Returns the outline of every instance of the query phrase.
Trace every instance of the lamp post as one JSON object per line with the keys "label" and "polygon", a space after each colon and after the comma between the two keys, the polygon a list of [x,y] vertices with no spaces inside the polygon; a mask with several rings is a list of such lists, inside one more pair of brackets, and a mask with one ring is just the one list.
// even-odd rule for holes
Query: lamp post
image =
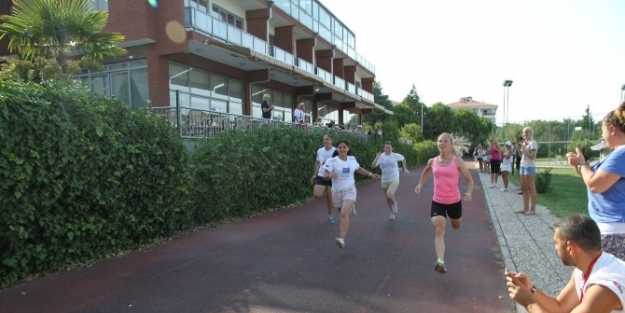
{"label": "lamp post", "polygon": [[621,103],[625,101],[625,95],[624,97],[625,91],[625,84],[623,84],[621,88],[621,101],[620,101]]}
{"label": "lamp post", "polygon": [[504,101],[503,109],[504,109],[503,113],[504,133],[504,137],[505,135],[505,129],[507,125],[508,121],[509,109],[509,87],[511,87],[513,82],[512,80],[504,80],[503,84],[504,90],[504,98],[503,103]]}

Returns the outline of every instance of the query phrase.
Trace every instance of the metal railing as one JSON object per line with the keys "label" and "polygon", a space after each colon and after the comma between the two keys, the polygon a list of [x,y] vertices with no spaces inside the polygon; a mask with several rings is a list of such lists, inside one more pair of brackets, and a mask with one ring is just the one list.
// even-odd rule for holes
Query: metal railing
{"label": "metal railing", "polygon": [[[177,129],[177,133],[183,138],[188,139],[196,139],[209,138],[216,135],[228,132],[236,131],[269,130],[280,128],[301,128],[308,131],[327,131],[328,127],[309,124],[303,126],[298,124],[270,119],[258,118],[250,116],[232,114],[186,107],[152,107],[153,114],[161,115],[167,124]],[[334,131],[346,131],[337,127],[331,129]],[[368,138],[368,134],[358,134]]]}

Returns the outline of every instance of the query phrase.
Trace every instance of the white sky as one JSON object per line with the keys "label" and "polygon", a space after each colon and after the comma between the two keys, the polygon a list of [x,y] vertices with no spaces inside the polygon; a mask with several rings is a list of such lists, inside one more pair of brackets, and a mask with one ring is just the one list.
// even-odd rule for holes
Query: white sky
{"label": "white sky", "polygon": [[502,85],[505,78],[515,81],[509,91],[509,123],[540,119],[545,120],[580,119],[588,104],[596,122],[619,105],[621,97],[621,87],[625,82],[625,0],[358,0],[319,0],[356,35],[356,51],[376,66],[376,80],[381,83],[383,90],[393,101],[402,101],[414,83],[423,102],[429,106],[437,102],[449,103],[457,101],[462,97],[472,96],[474,100],[498,105],[497,122],[502,122],[504,89]]}

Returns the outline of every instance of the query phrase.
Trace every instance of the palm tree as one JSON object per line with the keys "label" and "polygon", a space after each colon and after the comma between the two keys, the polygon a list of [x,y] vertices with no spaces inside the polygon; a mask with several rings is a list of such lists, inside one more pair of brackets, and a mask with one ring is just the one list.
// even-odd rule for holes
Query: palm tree
{"label": "palm tree", "polygon": [[0,39],[9,36],[8,48],[11,52],[17,51],[25,61],[33,61],[39,58],[55,60],[64,74],[72,74],[72,63],[82,59],[86,61],[92,60],[100,61],[106,56],[115,56],[124,54],[126,50],[116,45],[124,41],[124,36],[117,33],[102,32],[108,19],[108,12],[95,11],[90,0],[13,0],[13,16],[2,16],[0,27]]}

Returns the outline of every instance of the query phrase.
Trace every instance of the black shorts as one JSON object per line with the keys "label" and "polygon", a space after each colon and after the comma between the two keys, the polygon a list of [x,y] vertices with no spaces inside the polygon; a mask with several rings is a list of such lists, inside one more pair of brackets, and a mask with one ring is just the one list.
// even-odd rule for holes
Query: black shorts
{"label": "black shorts", "polygon": [[325,186],[332,187],[332,180],[326,180],[322,177],[321,176],[317,176],[314,183],[316,185],[321,185]]}
{"label": "black shorts", "polygon": [[460,219],[462,216],[462,205],[461,201],[451,204],[443,204],[432,201],[431,210],[431,217],[438,216],[442,216],[446,218],[448,216],[452,219]]}
{"label": "black shorts", "polygon": [[491,167],[491,173],[494,174],[500,174],[501,172],[501,160],[492,160],[490,161]]}

